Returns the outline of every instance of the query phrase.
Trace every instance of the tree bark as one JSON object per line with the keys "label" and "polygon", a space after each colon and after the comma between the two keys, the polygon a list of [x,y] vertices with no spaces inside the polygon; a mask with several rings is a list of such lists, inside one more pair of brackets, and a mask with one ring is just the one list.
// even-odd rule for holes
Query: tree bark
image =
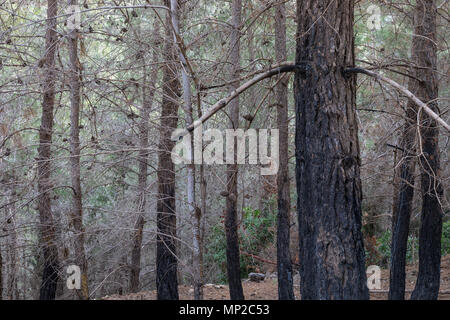
{"label": "tree bark", "polygon": [[1,242],[0,244],[0,300],[3,300],[3,262],[2,253]]}
{"label": "tree bark", "polygon": [[331,0],[305,0],[297,2],[298,31],[296,63],[305,67],[297,70],[295,75],[296,127],[296,173],[298,200],[298,206],[301,290],[302,299],[368,299],[365,268],[365,257],[361,225],[361,206],[360,155],[355,102],[356,76],[346,77],[343,71],[346,67],[354,65],[353,19],[354,1],[350,0],[335,1]]}
{"label": "tree bark", "polygon": [[[238,168],[236,160],[236,152],[237,144],[234,140],[234,164],[227,165],[227,188],[228,196],[226,200],[225,231],[226,235],[226,243],[227,271],[230,295],[230,300],[243,300],[244,297],[240,273],[240,261],[237,213],[237,202],[238,192],[237,188]],[[239,83],[240,69],[240,36],[241,14],[242,5],[241,0],[232,0],[232,22],[233,28],[231,32],[231,46],[230,61],[232,65],[232,80],[236,80],[230,87],[230,91],[234,91],[239,87]],[[239,97],[235,97],[230,103],[230,124],[235,129],[239,127]]]}
{"label": "tree bark", "polygon": [[38,203],[38,207],[40,223],[40,238],[44,262],[40,295],[40,300],[51,300],[55,299],[56,288],[59,277],[60,265],[59,263],[54,221],[52,213],[50,191],[52,184],[50,179],[51,171],[51,150],[53,127],[53,114],[55,94],[55,79],[56,75],[54,58],[57,44],[56,20],[57,12],[57,0],[48,0],[47,17],[47,25],[44,64],[44,73],[42,115],[39,133],[38,162],[38,190],[39,194]]}
{"label": "tree bark", "polygon": [[[69,44],[70,66],[71,66],[70,75],[70,89],[71,111],[70,117],[71,125],[70,134],[71,138],[70,143],[70,152],[71,174],[73,193],[73,209],[71,213],[71,225],[73,226],[75,237],[74,241],[75,247],[75,261],[79,264],[81,272],[81,286],[80,290],[75,290],[79,299],[84,300],[89,299],[88,282],[88,263],[86,258],[84,245],[85,239],[85,233],[83,223],[82,191],[81,186],[80,153],[80,123],[79,125],[81,100],[80,98],[81,76],[81,70],[78,55],[78,29],[69,30],[68,40]],[[79,1],[76,0],[70,0],[68,5],[77,6]]]}
{"label": "tree bark", "polygon": [[395,228],[396,220],[398,216],[398,208],[399,194],[400,176],[400,172],[398,168],[399,162],[398,156],[399,154],[399,150],[395,149],[393,151],[393,168],[392,187],[393,193],[392,208],[391,229],[392,235],[393,233]]}
{"label": "tree bark", "polygon": [[152,75],[148,81],[147,69],[145,65],[144,53],[142,51],[143,76],[142,97],[143,105],[141,110],[139,128],[139,143],[140,147],[138,159],[139,163],[138,184],[139,195],[138,204],[138,216],[134,228],[133,244],[131,262],[130,285],[130,293],[138,292],[139,288],[139,279],[141,267],[141,251],[143,236],[143,230],[145,222],[145,215],[147,191],[148,158],[149,138],[149,121],[155,90],[154,90],[157,78],[157,67],[156,63],[159,59],[158,52],[161,40],[159,33],[159,24],[155,22],[154,39],[153,43],[154,47],[152,60],[155,64],[150,73]]}
{"label": "tree bark", "polygon": [[[280,300],[294,300],[292,263],[290,252],[290,186],[288,161],[289,153],[289,133],[288,110],[288,99],[287,95],[288,85],[288,81],[285,76],[276,88],[277,106],[277,123],[279,131],[279,169],[277,177],[278,198],[277,235],[277,264],[278,286],[278,296]],[[287,57],[286,46],[286,19],[285,6],[284,2],[279,4],[275,8],[275,44],[276,58],[277,62],[281,62],[285,61]]]}
{"label": "tree bark", "polygon": [[[434,300],[438,298],[440,279],[441,244],[443,210],[440,201],[443,195],[443,189],[439,179],[440,169],[439,132],[437,121],[431,118],[428,114],[420,111],[420,134],[419,138],[422,200],[421,223],[419,238],[419,269],[417,281],[411,299]],[[437,8],[434,0],[424,0],[416,2],[415,15],[415,36],[413,40],[413,46],[415,61],[420,70],[417,69],[416,77],[421,80],[417,94],[422,101],[426,101],[431,109],[435,112],[439,112],[437,100],[438,96],[438,81],[436,77],[437,65],[436,24]]]}
{"label": "tree bark", "polygon": [[[394,300],[403,300],[405,292],[405,271],[406,261],[407,243],[409,231],[410,218],[414,193],[414,186],[415,180],[414,176],[415,168],[415,145],[416,119],[417,108],[416,104],[410,101],[407,105],[406,116],[401,145],[403,149],[400,170],[399,194],[397,198],[396,211],[396,219],[393,224],[393,229],[391,247],[390,287],[389,294],[389,299]],[[410,79],[409,86],[410,91],[415,92],[415,80]]]}
{"label": "tree bark", "polygon": [[[158,160],[158,171],[157,175],[158,181],[157,218],[157,249],[156,266],[157,270],[156,274],[157,296],[158,300],[179,300],[177,273],[176,240],[176,219],[175,196],[175,176],[174,165],[171,158],[171,153],[174,146],[175,142],[171,140],[171,134],[176,129],[178,120],[178,100],[180,96],[180,85],[176,66],[173,62],[178,60],[172,37],[170,16],[168,14],[166,21],[167,26],[165,38],[164,59],[166,62],[163,68],[163,94],[160,127],[160,138]],[[169,1],[165,0],[165,4],[169,7]]]}
{"label": "tree bark", "polygon": [[[12,185],[11,196],[11,204],[8,211],[6,209],[7,216],[6,227],[5,227],[7,235],[8,247],[8,252],[7,256],[9,261],[7,270],[6,297],[10,300],[17,299],[18,292],[17,283],[18,282],[17,275],[18,277],[17,250],[18,247],[17,242],[16,217],[15,215],[16,211],[15,198],[16,200],[15,181]],[[12,171],[12,179],[16,180],[14,171]]]}
{"label": "tree bark", "polygon": [[[191,134],[190,147],[190,153],[189,158],[192,162],[187,165],[187,200],[190,214],[193,224],[193,242],[193,265],[194,299],[197,300],[202,300],[203,296],[201,268],[200,240],[201,218],[201,211],[197,209],[195,194],[195,173],[194,148],[194,136]],[[186,117],[186,125],[189,126],[193,124],[193,117],[192,96],[190,80],[189,76],[187,72],[188,68],[186,58],[178,40],[181,39],[180,35],[179,18],[178,11],[179,5],[177,0],[171,0],[171,10],[172,24],[174,31],[174,43],[178,46],[179,60],[182,66],[181,69],[182,84],[183,90],[184,110]]]}

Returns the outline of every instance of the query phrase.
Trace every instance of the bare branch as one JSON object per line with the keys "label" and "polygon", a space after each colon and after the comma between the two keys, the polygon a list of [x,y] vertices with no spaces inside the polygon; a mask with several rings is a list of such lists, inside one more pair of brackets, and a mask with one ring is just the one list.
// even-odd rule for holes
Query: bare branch
{"label": "bare branch", "polygon": [[278,74],[290,72],[294,71],[297,65],[293,62],[283,62],[273,66],[268,70],[256,76],[239,87],[234,91],[230,93],[227,97],[221,99],[212,106],[209,111],[208,111],[196,121],[177,136],[174,140],[178,140],[187,134],[192,131],[206,121],[232,101],[235,98],[245,91],[250,88],[257,83],[265,79],[273,76]]}
{"label": "bare branch", "polygon": [[345,69],[345,73],[361,73],[372,77],[380,81],[386,82],[403,93],[421,108],[432,118],[442,125],[447,131],[450,131],[450,126],[431,109],[427,105],[427,104],[423,102],[419,99],[412,93],[408,89],[394,81],[379,74],[373,72],[366,69],[360,68],[349,68]]}

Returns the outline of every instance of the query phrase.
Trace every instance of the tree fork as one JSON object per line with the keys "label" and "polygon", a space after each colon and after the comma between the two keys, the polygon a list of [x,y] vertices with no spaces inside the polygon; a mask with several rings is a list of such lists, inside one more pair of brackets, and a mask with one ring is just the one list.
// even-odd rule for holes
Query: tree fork
{"label": "tree fork", "polygon": [[[443,196],[443,189],[440,180],[440,170],[439,129],[437,124],[440,120],[428,113],[424,114],[419,111],[418,117],[420,121],[419,134],[419,157],[421,173],[421,185],[422,201],[421,222],[419,238],[419,270],[415,288],[411,296],[411,300],[437,300],[440,284],[441,243],[443,216],[444,215],[440,200]],[[436,76],[437,62],[436,30],[437,10],[435,0],[416,1],[415,16],[415,32],[417,36],[413,38],[416,64],[427,67],[416,75],[420,80],[418,92],[419,97],[427,101],[431,101],[430,108],[439,111],[437,102],[439,86]]]}

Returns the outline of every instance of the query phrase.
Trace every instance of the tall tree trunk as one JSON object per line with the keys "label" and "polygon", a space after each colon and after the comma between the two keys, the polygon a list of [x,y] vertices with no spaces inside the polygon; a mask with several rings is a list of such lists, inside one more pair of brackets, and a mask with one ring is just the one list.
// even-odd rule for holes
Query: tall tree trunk
{"label": "tall tree trunk", "polygon": [[[171,137],[172,132],[176,129],[178,120],[178,99],[180,95],[180,85],[177,72],[177,67],[173,62],[178,60],[172,37],[170,16],[167,14],[164,56],[165,64],[163,70],[163,93],[160,128],[160,138],[158,160],[158,174],[157,225],[157,252],[156,263],[157,273],[156,277],[157,293],[158,300],[178,300],[179,296],[178,291],[176,247],[176,219],[175,196],[175,176],[174,165],[171,158],[171,153],[175,144]],[[170,0],[165,0],[165,6],[170,7]]]}
{"label": "tall tree trunk", "polygon": [[[437,299],[440,285],[441,239],[442,231],[442,220],[443,212],[440,201],[443,195],[443,190],[439,179],[440,171],[439,132],[437,123],[424,112],[421,112],[420,123],[420,138],[419,142],[420,154],[421,183],[422,199],[421,224],[419,239],[419,271],[416,285],[411,297],[413,299]],[[437,100],[438,96],[438,81],[436,77],[437,61],[436,32],[436,22],[437,8],[434,0],[424,0],[416,2],[415,17],[415,34],[413,48],[415,52],[416,63],[419,68],[415,76],[421,80],[417,95],[422,101],[427,102],[429,107],[435,112],[439,113]]]}
{"label": "tall tree trunk", "polygon": [[148,158],[149,138],[149,124],[150,114],[153,102],[158,68],[156,63],[159,59],[158,53],[161,41],[159,33],[159,24],[155,22],[154,39],[153,44],[154,48],[152,62],[155,63],[150,73],[152,75],[149,81],[147,81],[148,76],[147,69],[145,65],[144,52],[142,52],[143,76],[142,97],[143,105],[141,111],[139,129],[139,162],[138,185],[139,192],[138,207],[138,216],[134,228],[133,244],[131,262],[130,285],[130,292],[137,292],[139,289],[139,279],[141,267],[141,251],[143,235],[143,230],[145,222],[145,214],[147,191]]}
{"label": "tall tree trunk", "polygon": [[[400,177],[395,215],[395,220],[393,223],[393,229],[391,247],[390,287],[389,294],[389,299],[396,300],[403,300],[405,292],[405,267],[406,261],[407,243],[409,231],[410,218],[414,193],[414,186],[415,180],[414,176],[415,166],[415,145],[416,117],[417,107],[411,100],[407,105],[406,116],[402,138],[401,146],[403,150],[400,169]],[[409,90],[414,93],[416,88],[414,79],[410,79],[409,86]]]}
{"label": "tall tree trunk", "polygon": [[392,179],[393,193],[392,210],[391,227],[391,232],[393,233],[395,228],[396,220],[398,216],[398,209],[399,191],[400,177],[400,173],[398,169],[399,161],[398,156],[399,152],[400,151],[395,148],[393,151],[393,175]]}
{"label": "tall tree trunk", "polygon": [[[228,196],[226,199],[226,205],[225,226],[226,240],[227,272],[229,285],[230,297],[231,300],[243,300],[244,296],[243,291],[240,274],[240,257],[238,233],[237,201],[238,195],[237,191],[238,169],[236,154],[237,144],[235,139],[234,144],[234,164],[227,165],[227,188]],[[241,0],[232,0],[232,24],[233,28],[231,32],[231,49],[230,58],[232,66],[232,71],[231,78],[236,81],[230,86],[230,92],[239,87],[240,67],[240,39],[241,11],[242,7]],[[239,97],[237,97],[230,102],[230,120],[232,128],[237,129],[239,126]]]}
{"label": "tall tree trunk", "polygon": [[[199,241],[200,253],[200,277],[203,286],[204,276],[204,253],[206,226],[207,199],[207,183],[205,175],[204,165],[202,163],[199,167],[200,175],[200,187],[201,207],[200,230],[200,237]],[[202,114],[197,115],[200,117]],[[202,296],[203,294],[203,288],[202,290]]]}
{"label": "tall tree trunk", "polygon": [[[204,262],[203,264],[204,251],[206,228],[206,223],[207,201],[207,181],[205,175],[205,168],[203,163],[199,165],[199,172],[200,188],[201,208],[200,217],[197,216],[200,230],[199,231],[199,247],[200,273],[200,277],[202,285],[204,280]],[[197,92],[197,114],[200,119],[202,117],[201,100],[201,95],[199,89]],[[203,285],[200,291],[203,299]],[[203,139],[201,145],[203,151]]]}
{"label": "tall tree trunk", "polygon": [[[75,236],[74,245],[75,243],[75,257],[74,261],[80,266],[81,274],[81,289],[76,291],[79,299],[86,300],[89,298],[88,283],[88,265],[85,253],[84,243],[85,241],[85,233],[83,223],[82,191],[81,186],[80,153],[80,126],[79,122],[80,116],[80,107],[81,101],[80,97],[81,77],[81,70],[78,55],[78,31],[76,28],[70,31],[68,38],[71,70],[70,75],[70,88],[71,110],[70,150],[71,176],[73,192],[73,209],[71,213],[71,224],[73,225]],[[78,0],[69,0],[69,5],[78,6]]]}
{"label": "tall tree trunk", "polygon": [[[193,265],[194,299],[199,300],[203,299],[201,268],[200,241],[201,215],[201,211],[197,209],[195,197],[195,177],[194,144],[195,135],[190,135],[191,139],[190,144],[190,153],[189,158],[192,162],[187,165],[187,196],[189,211],[193,224]],[[184,110],[186,117],[186,126],[193,124],[193,117],[192,96],[190,80],[187,72],[188,68],[186,59],[176,36],[180,36],[179,17],[178,13],[179,5],[177,0],[171,0],[171,9],[172,23],[174,31],[174,41],[176,46],[178,44],[179,59],[182,66],[181,71],[183,92]],[[201,141],[196,142],[201,144]]]}
{"label": "tall tree trunk", "polygon": [[3,298],[3,262],[2,253],[1,242],[0,245],[0,300],[4,299]]}
{"label": "tall tree trunk", "polygon": [[51,171],[51,150],[53,127],[53,114],[55,94],[55,54],[57,43],[56,21],[57,11],[57,0],[48,0],[47,17],[47,25],[46,40],[44,62],[44,73],[42,115],[39,133],[40,138],[38,152],[38,190],[39,194],[38,203],[38,207],[40,223],[40,238],[42,249],[44,263],[40,293],[40,300],[50,300],[55,299],[56,288],[59,277],[60,265],[59,263],[54,221],[52,213],[50,191],[52,187],[52,183],[50,179]]}
{"label": "tall tree trunk", "polygon": [[356,77],[345,77],[342,72],[345,67],[354,65],[353,17],[354,0],[298,0],[297,5],[298,28],[296,63],[300,66],[295,73],[296,125],[296,175],[298,199],[299,245],[301,292],[302,299],[368,299],[368,291],[366,281],[364,245],[361,229],[361,206],[360,155],[355,103]]}
{"label": "tall tree trunk", "polygon": [[[287,96],[288,82],[286,76],[276,88],[277,106],[277,123],[279,130],[279,169],[277,178],[278,198],[277,253],[278,294],[279,300],[294,300],[292,265],[290,251],[290,186],[288,162],[289,138],[288,107],[288,100]],[[287,57],[286,48],[286,19],[285,6],[284,2],[279,4],[275,8],[275,42],[276,58],[277,62],[281,62],[286,61]]]}
{"label": "tall tree trunk", "polygon": [[[7,222],[6,231],[8,235],[7,239],[8,243],[8,255],[9,261],[8,266],[9,266],[7,274],[8,274],[8,279],[6,287],[6,295],[9,300],[17,299],[18,292],[17,283],[17,268],[18,268],[16,255],[18,246],[17,245],[17,238],[16,223],[15,210],[16,212],[15,199],[16,195],[15,188],[15,183],[12,184],[11,201],[10,200],[11,205],[9,209]],[[13,179],[15,179],[14,171],[13,173]]]}

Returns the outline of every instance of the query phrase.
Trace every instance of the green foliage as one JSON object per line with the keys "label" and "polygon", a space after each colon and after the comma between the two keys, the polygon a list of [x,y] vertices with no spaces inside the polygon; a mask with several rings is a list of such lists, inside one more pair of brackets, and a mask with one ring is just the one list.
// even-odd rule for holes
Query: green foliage
{"label": "green foliage", "polygon": [[219,267],[220,271],[217,275],[216,281],[220,283],[226,283],[226,239],[225,235],[224,226],[220,223],[216,223],[211,229],[207,241],[205,259],[207,265],[211,265],[213,264]]}
{"label": "green foliage", "polygon": [[[391,247],[392,233],[388,230],[383,233],[377,240],[378,251],[380,255],[379,260],[377,264],[387,268],[390,260],[391,254]],[[407,263],[414,263],[413,258],[416,260],[418,257],[419,239],[414,236],[408,236],[407,252],[406,257]],[[443,223],[441,246],[441,254],[444,255],[450,254],[450,221]]]}
{"label": "green foliage", "polygon": [[[239,229],[239,241],[241,250],[247,253],[257,255],[265,248],[274,241],[276,230],[276,214],[271,212],[266,212],[262,213],[258,210],[250,208],[245,208],[243,217]],[[227,282],[226,265],[226,239],[223,222],[217,222],[211,229],[207,241],[207,248],[205,256],[206,263],[217,265],[220,271],[217,275],[216,281],[222,283]],[[241,254],[240,260],[241,270],[241,277],[245,278],[251,272],[258,266],[260,262],[256,261],[251,257]]]}
{"label": "green foliage", "polygon": [[[390,260],[391,254],[391,248],[392,234],[390,230],[389,231],[385,231],[382,235],[377,241],[381,258],[380,264],[386,267]],[[406,263],[414,263],[413,259],[417,259],[418,255],[418,249],[419,247],[418,238],[414,236],[409,236],[407,242]]]}
{"label": "green foliage", "polygon": [[445,255],[450,254],[450,221],[446,221],[448,222],[443,223],[442,234],[441,251],[442,255]]}
{"label": "green foliage", "polygon": [[276,215],[272,213],[268,212],[262,215],[259,210],[255,210],[251,208],[244,208],[244,215],[241,243],[241,247],[247,252],[255,254],[259,252],[273,241],[276,230]]}

